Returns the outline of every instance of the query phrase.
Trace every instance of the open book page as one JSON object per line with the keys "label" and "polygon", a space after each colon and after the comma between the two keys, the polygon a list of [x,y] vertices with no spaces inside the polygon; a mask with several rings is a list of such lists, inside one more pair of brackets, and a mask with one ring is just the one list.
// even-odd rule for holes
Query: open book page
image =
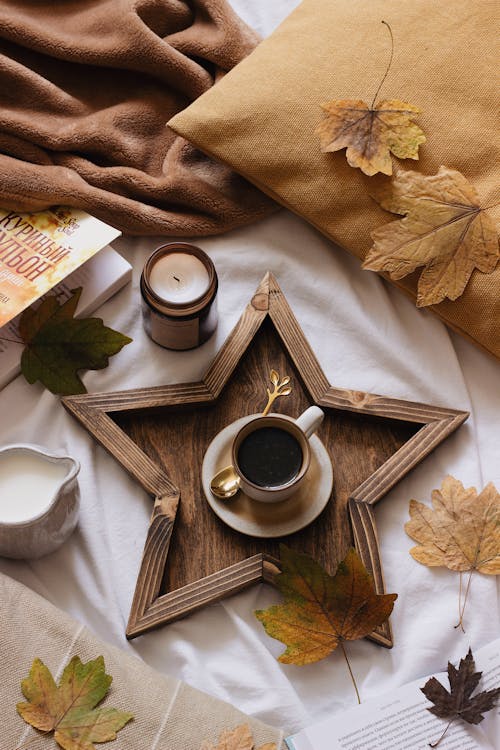
{"label": "open book page", "polygon": [[[72,295],[72,290],[81,286],[83,290],[79,302],[76,315],[80,317],[88,316],[129,281],[132,274],[132,267],[123,257],[109,246],[104,248],[96,255],[86,262],[53,288],[48,294],[56,294],[61,304]],[[19,315],[0,329],[0,389],[20,372],[20,360],[24,345],[20,343],[13,343],[19,340],[19,320],[21,316]]]}
{"label": "open book page", "polygon": [[[478,657],[475,656],[476,667],[483,672],[479,690],[490,690],[500,686],[500,638],[478,651]],[[481,726],[487,735],[493,747],[497,750],[500,748],[500,699],[496,707],[486,714]]]}
{"label": "open book page", "polygon": [[[448,723],[425,710],[431,705],[420,690],[429,677],[425,677],[381,697],[333,716],[285,740],[290,750],[389,750],[428,750],[429,742],[435,742],[441,735]],[[485,716],[485,720],[477,727],[461,722],[453,722],[439,746],[439,750],[498,750],[500,746],[500,709],[495,708]],[[500,639],[474,653],[476,668],[484,674],[477,691],[495,688],[500,684]],[[447,673],[434,675],[449,690]]]}
{"label": "open book page", "polygon": [[26,308],[61,281],[119,235],[119,231],[79,209],[58,206],[37,213],[21,213],[0,209],[0,326],[4,326]]}

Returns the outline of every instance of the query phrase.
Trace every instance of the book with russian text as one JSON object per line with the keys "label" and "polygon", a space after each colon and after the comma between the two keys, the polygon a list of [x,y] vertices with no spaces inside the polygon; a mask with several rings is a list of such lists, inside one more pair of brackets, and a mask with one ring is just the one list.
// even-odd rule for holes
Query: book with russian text
{"label": "book with russian text", "polygon": [[6,324],[119,235],[119,231],[79,209],[60,206],[34,213],[23,213],[0,209],[0,327]]}
{"label": "book with russian text", "polygon": [[[431,705],[420,690],[429,677],[425,677],[395,689],[391,692],[340,712],[285,739],[288,750],[428,750],[430,742],[436,742],[449,722],[435,716],[427,710]],[[445,736],[439,744],[439,750],[500,750],[500,704],[484,715],[484,721],[475,726],[462,721],[452,722]],[[482,677],[476,692],[494,689],[500,685],[500,638],[474,652],[477,671],[482,671]],[[450,690],[446,672],[435,675],[445,688]]]}

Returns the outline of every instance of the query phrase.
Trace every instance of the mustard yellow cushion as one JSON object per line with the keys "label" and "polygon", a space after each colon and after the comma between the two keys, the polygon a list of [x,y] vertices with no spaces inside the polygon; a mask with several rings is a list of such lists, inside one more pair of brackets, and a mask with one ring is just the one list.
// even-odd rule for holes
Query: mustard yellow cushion
{"label": "mustard yellow cushion", "polygon": [[[398,217],[384,211],[368,196],[372,186],[391,178],[377,176],[369,178],[347,164],[345,152],[322,153],[315,130],[323,116],[320,104],[331,99],[363,99],[370,104],[383,75],[390,52],[389,36],[381,20],[391,23],[395,41],[394,61],[378,99],[401,99],[423,109],[416,121],[427,136],[427,143],[420,147],[420,160],[395,161],[397,168],[418,170],[424,174],[435,174],[441,164],[460,171],[476,188],[485,206],[498,201],[498,103],[493,72],[500,53],[496,26],[497,0],[410,0],[305,0],[270,37],[222,80],[169,122],[169,126],[206,152],[228,164],[282,204],[303,217],[336,242],[363,260],[372,244],[370,231]],[[500,264],[491,275],[474,271],[463,295],[453,302],[447,300],[429,308],[452,327],[500,358]],[[417,273],[396,283],[415,298]]]}

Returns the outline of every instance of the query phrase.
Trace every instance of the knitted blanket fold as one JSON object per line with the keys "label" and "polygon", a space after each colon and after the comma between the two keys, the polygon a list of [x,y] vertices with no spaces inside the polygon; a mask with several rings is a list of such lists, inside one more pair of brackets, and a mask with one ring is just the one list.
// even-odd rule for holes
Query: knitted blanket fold
{"label": "knitted blanket fold", "polygon": [[2,669],[0,684],[0,704],[2,711],[0,747],[6,750],[54,750],[57,746],[51,733],[43,735],[24,722],[16,711],[16,704],[23,701],[20,684],[28,674],[33,660],[39,657],[51,671],[57,683],[65,666],[74,655],[85,662],[104,656],[106,672],[114,678],[109,692],[102,705],[133,713],[134,719],[121,730],[116,741],[102,746],[114,750],[199,750],[204,742],[217,744],[217,738],[224,729],[232,729],[244,723],[249,723],[258,748],[263,743],[274,742],[280,750],[283,733],[243,714],[228,704],[199,691],[179,680],[158,674],[138,659],[100,641],[82,625],[16,581],[0,573],[0,658]]}
{"label": "knitted blanket fold", "polygon": [[251,51],[259,40],[223,0],[66,0],[59,4],[49,0],[4,0],[0,5],[0,207],[21,210],[40,210],[56,203],[77,206],[130,234],[210,235],[253,221],[274,209],[274,203],[227,167],[211,160],[170,130],[165,123],[207,89]]}

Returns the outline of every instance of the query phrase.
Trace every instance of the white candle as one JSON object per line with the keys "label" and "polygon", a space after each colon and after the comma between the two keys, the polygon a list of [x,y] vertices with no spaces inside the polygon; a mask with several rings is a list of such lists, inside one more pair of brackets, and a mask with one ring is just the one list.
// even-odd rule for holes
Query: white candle
{"label": "white candle", "polygon": [[49,507],[67,473],[67,466],[58,462],[50,462],[45,458],[28,452],[12,453],[0,454],[0,522],[11,523],[28,521],[42,513]]}
{"label": "white candle", "polygon": [[149,275],[149,283],[154,293],[167,302],[174,303],[188,303],[197,299],[208,290],[210,283],[209,272],[201,260],[194,255],[181,252],[172,252],[161,257],[154,264]]}

